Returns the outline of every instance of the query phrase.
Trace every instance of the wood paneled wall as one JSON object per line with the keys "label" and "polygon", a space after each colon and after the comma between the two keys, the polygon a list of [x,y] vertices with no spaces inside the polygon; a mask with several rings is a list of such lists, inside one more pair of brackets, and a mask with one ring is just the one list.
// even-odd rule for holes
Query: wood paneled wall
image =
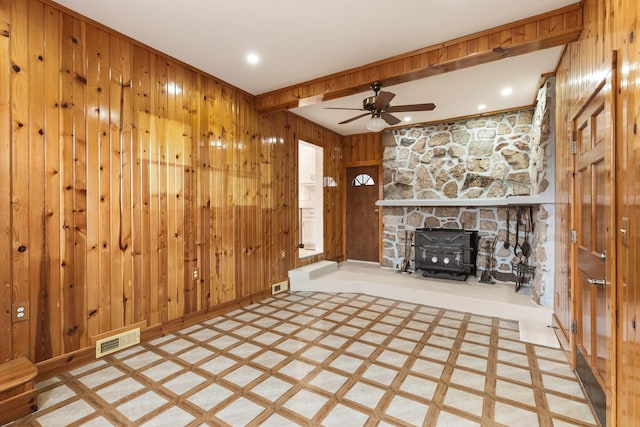
{"label": "wood paneled wall", "polygon": [[382,163],[383,148],[382,139],[382,133],[375,133],[371,132],[369,133],[345,136],[343,141],[344,151],[344,162],[345,166],[352,166],[369,165],[375,163]]}
{"label": "wood paneled wall", "polygon": [[[337,187],[325,187],[325,259],[342,259],[342,137],[288,113],[258,114],[254,107],[254,97],[86,19],[39,0],[0,0],[0,260],[0,363],[23,354],[38,363],[91,346],[94,336],[137,324],[158,328],[213,311],[218,307],[268,295],[272,283],[286,279],[288,270],[299,265],[296,244],[298,240],[297,191],[297,139],[324,146],[325,175],[334,177]],[[12,323],[12,305],[29,305],[29,319]],[[193,269],[198,267],[200,279],[193,280]]]}
{"label": "wood paneled wall", "polygon": [[[595,85],[602,80],[604,71],[609,70],[613,50],[617,51],[617,74],[618,86],[615,129],[616,137],[616,195],[616,226],[612,234],[616,237],[617,257],[617,282],[612,284],[618,291],[618,324],[614,334],[618,357],[616,361],[617,376],[611,379],[613,386],[607,424],[623,426],[640,425],[640,327],[636,325],[640,317],[640,140],[638,133],[638,124],[640,117],[640,24],[640,8],[637,1],[597,0],[584,0],[583,5],[583,32],[579,41],[569,45],[559,65],[557,80],[557,193],[559,205],[556,214],[558,244],[556,266],[569,265],[570,257],[569,233],[570,227],[569,214],[571,201],[571,161],[569,151],[571,136],[571,120],[577,109],[593,91]],[[567,313],[570,306],[570,280],[566,271],[559,268],[556,272],[555,288],[560,294],[560,322],[567,322],[570,318]],[[622,228],[626,229],[626,238],[623,240]]]}

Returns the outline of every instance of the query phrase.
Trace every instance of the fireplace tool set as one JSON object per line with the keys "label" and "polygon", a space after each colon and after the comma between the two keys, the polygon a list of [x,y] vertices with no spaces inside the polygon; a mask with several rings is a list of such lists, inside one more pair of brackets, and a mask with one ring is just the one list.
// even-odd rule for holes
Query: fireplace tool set
{"label": "fireplace tool set", "polygon": [[[535,266],[528,265],[528,260],[532,252],[532,248],[529,242],[529,233],[534,231],[533,214],[532,206],[523,209],[518,207],[516,211],[516,242],[514,246],[514,253],[515,257],[513,263],[513,267],[516,278],[515,292],[518,292],[524,284],[529,282],[535,272]],[[519,228],[522,221],[524,228],[524,239],[521,245],[519,242],[520,233]]]}
{"label": "fireplace tool set", "polygon": [[413,232],[404,229],[404,257],[401,262],[400,267],[398,271],[402,273],[412,273],[409,271],[410,261],[410,254],[412,245],[413,237]]}
{"label": "fireplace tool set", "polygon": [[496,266],[495,252],[497,241],[497,236],[491,241],[486,240],[485,249],[485,268],[481,276],[480,281],[482,283],[491,284],[495,284],[495,264]]}

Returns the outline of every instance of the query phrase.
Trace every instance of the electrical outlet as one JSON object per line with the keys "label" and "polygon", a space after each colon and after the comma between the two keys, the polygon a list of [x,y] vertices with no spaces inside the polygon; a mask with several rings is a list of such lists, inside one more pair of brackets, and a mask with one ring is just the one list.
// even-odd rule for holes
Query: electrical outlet
{"label": "electrical outlet", "polygon": [[198,280],[199,278],[199,270],[198,268],[194,268],[192,272],[192,276],[193,280]]}
{"label": "electrical outlet", "polygon": [[17,303],[12,306],[12,314],[13,312],[12,321],[17,322],[29,320],[30,316],[29,301],[23,301],[18,303]]}
{"label": "electrical outlet", "polygon": [[281,250],[280,254],[281,258],[285,259],[286,257],[286,252],[285,250]]}

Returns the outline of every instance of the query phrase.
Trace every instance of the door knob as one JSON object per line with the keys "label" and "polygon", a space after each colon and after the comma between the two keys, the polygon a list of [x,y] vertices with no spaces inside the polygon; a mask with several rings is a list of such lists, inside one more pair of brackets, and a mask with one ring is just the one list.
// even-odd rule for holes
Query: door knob
{"label": "door knob", "polygon": [[589,284],[595,285],[598,286],[606,286],[606,280],[604,279],[594,279],[588,278],[587,280]]}
{"label": "door knob", "polygon": [[374,213],[377,213],[375,214],[379,213],[379,209],[377,207],[375,210],[374,208]]}
{"label": "door knob", "polygon": [[605,249],[604,251],[602,251],[600,255],[600,259],[603,261],[605,261],[607,256],[606,251]]}

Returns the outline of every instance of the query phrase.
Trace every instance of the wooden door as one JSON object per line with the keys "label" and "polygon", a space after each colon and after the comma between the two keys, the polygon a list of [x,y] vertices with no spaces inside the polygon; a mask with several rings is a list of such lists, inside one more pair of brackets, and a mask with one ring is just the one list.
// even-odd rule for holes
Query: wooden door
{"label": "wooden door", "polygon": [[346,219],[346,251],[347,259],[379,262],[379,209],[375,204],[379,196],[379,166],[347,167],[347,196]]}
{"label": "wooden door", "polygon": [[576,234],[576,319],[577,325],[576,348],[576,368],[601,422],[605,425],[607,395],[611,396],[610,384],[613,355],[612,313],[615,313],[615,286],[613,274],[614,246],[614,203],[613,148],[614,110],[611,72],[575,118],[573,122],[576,140],[574,217]]}

